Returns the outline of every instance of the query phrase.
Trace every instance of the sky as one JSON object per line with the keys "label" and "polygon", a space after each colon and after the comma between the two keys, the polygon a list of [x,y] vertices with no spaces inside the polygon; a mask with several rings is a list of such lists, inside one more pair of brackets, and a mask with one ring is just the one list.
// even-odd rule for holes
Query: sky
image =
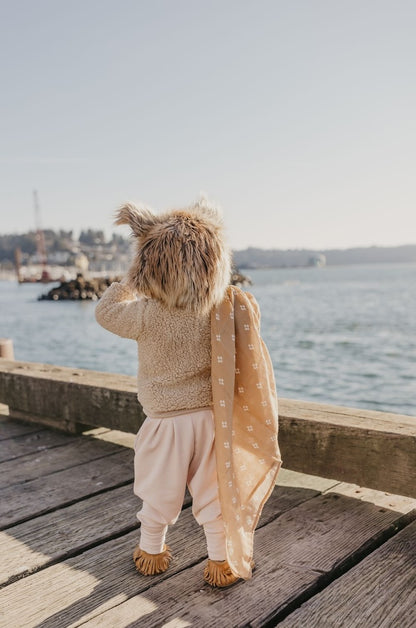
{"label": "sky", "polygon": [[35,228],[33,189],[38,190],[43,228],[80,230],[89,227],[127,235],[126,228],[112,228],[113,211],[125,200],[143,202],[158,211],[189,205],[202,191],[222,207],[229,241],[233,248],[343,248],[376,245],[385,246],[416,243],[416,2],[412,0],[68,0],[0,0],[0,233],[22,232]]}

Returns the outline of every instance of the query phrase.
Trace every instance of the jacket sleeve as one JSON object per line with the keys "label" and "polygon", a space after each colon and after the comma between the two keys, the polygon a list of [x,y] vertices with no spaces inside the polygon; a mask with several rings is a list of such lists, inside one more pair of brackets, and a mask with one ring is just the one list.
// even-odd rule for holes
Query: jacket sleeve
{"label": "jacket sleeve", "polygon": [[123,283],[114,282],[106,289],[97,306],[95,312],[95,316],[98,323],[107,330],[124,338],[137,339],[142,330],[143,324],[143,313],[146,301],[144,298],[138,300],[127,284]]}

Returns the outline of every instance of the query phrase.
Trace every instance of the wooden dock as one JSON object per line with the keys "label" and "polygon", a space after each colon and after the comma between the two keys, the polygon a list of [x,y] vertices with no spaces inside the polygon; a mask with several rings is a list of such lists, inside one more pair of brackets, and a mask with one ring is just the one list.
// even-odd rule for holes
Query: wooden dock
{"label": "wooden dock", "polygon": [[416,625],[416,500],[326,479],[282,470],[277,487],[265,508],[256,534],[255,557],[257,566],[252,580],[238,583],[227,590],[214,590],[203,582],[202,573],[207,555],[202,531],[194,520],[187,499],[178,523],[169,530],[168,541],[176,557],[168,571],[156,577],[140,576],[135,570],[131,555],[139,535],[134,514],[140,505],[132,490],[133,468],[132,435],[100,428],[78,437],[33,424],[13,421],[4,416],[0,420],[0,522],[2,530],[0,540],[0,625],[8,628],[98,626],[107,627],[190,626],[235,627],[239,626],[330,627],[410,627]]}
{"label": "wooden dock", "polygon": [[132,489],[134,435],[144,418],[135,395],[135,378],[96,372],[0,359],[0,628],[141,627],[209,627],[222,628],[283,626],[287,628],[413,628],[416,624],[416,418],[284,399],[279,404],[280,435],[283,463],[274,492],[266,505],[255,536],[255,571],[252,579],[223,590],[213,589],[203,582],[203,569],[207,559],[204,534],[193,518],[188,495],[177,525],[171,527],[167,537],[175,558],[167,572],[151,578],[137,574],[131,555],[140,535],[135,515],[141,504]]}

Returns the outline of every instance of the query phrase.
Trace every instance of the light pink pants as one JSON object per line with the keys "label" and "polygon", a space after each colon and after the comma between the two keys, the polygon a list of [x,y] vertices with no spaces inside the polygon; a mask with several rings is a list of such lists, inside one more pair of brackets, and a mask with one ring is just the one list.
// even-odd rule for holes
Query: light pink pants
{"label": "light pink pants", "polygon": [[215,432],[213,415],[211,409],[206,409],[161,419],[147,417],[138,433],[135,444],[135,474],[134,493],[143,500],[143,507],[136,515],[141,523],[140,548],[149,553],[156,554],[162,552],[168,527],[176,522],[182,509],[185,492],[187,486],[193,498],[192,512],[197,522],[204,527],[209,557],[213,560],[224,560],[226,556],[225,549],[225,535],[219,500],[214,443]]}

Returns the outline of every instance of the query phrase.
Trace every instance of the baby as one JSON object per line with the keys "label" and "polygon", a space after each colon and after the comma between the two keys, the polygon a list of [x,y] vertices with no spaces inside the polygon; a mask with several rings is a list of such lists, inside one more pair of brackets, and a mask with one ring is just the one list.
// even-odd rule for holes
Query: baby
{"label": "baby", "polygon": [[[137,516],[141,524],[140,542],[133,555],[137,571],[144,575],[160,574],[169,567],[172,555],[165,541],[167,529],[179,518],[187,485],[193,499],[192,512],[197,522],[203,527],[207,544],[208,562],[204,570],[204,580],[212,586],[226,587],[240,579],[251,577],[253,532],[262,508],[273,487],[281,461],[277,441],[277,401],[270,358],[259,336],[259,313],[254,297],[230,286],[230,252],[225,243],[221,215],[204,198],[190,207],[156,215],[146,207],[127,204],[118,211],[116,225],[129,224],[137,244],[136,255],[125,280],[108,288],[96,308],[96,320],[106,329],[120,336],[136,340],[138,347],[138,397],[146,416],[135,440],[135,473],[134,492],[144,502]],[[246,373],[245,384],[252,379],[246,368],[256,373],[255,385],[243,387],[238,379]]]}

